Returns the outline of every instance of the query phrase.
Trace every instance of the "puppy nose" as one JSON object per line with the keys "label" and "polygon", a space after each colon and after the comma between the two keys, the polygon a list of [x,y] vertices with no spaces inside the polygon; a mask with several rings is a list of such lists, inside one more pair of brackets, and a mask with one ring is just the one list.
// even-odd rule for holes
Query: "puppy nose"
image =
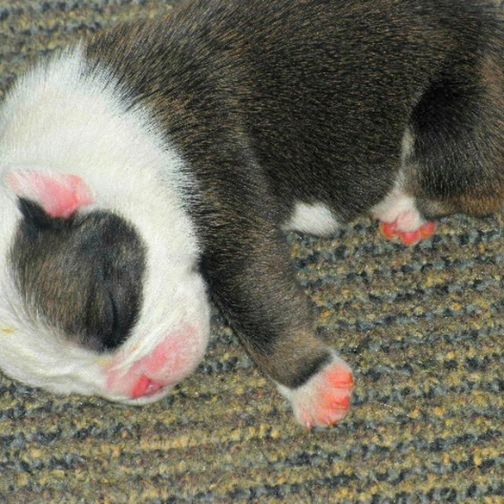
{"label": "puppy nose", "polygon": [[106,371],[107,389],[114,394],[118,394],[133,399],[145,398],[159,394],[163,389],[173,386],[194,370],[201,359],[204,351],[204,346],[196,344],[198,332],[189,325],[178,331],[170,333],[155,346],[151,352],[141,358],[126,370],[119,370],[121,361],[125,356],[120,354],[107,367]]}
{"label": "puppy nose", "polygon": [[151,379],[144,374],[143,374],[137,382],[133,387],[131,393],[131,398],[136,399],[142,397],[146,397],[150,396],[154,394],[162,388],[163,388],[163,384],[157,382]]}
{"label": "puppy nose", "polygon": [[154,395],[171,382],[169,371],[177,360],[176,357],[180,350],[165,341],[160,344],[149,354],[145,356],[134,364],[131,368],[121,375],[113,372],[109,375],[109,386],[117,390],[122,390],[131,399],[137,399],[143,397],[148,397]]}

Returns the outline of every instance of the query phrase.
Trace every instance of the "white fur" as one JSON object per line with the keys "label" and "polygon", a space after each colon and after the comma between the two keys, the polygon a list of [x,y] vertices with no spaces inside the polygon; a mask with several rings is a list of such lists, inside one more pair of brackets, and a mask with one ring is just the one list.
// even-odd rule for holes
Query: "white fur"
{"label": "white fur", "polygon": [[383,222],[388,223],[396,222],[398,230],[402,232],[414,231],[424,224],[424,220],[421,216],[417,209],[415,198],[407,194],[404,189],[404,168],[413,151],[414,143],[413,134],[408,127],[403,136],[401,152],[401,162],[402,166],[393,188],[385,198],[371,209],[371,214],[376,218]]}
{"label": "white fur", "polygon": [[412,155],[414,151],[414,146],[415,138],[413,133],[409,127],[407,127],[404,133],[401,144],[401,163],[403,167]]}
{"label": "white fur", "polygon": [[396,222],[398,230],[404,232],[415,231],[425,223],[416,207],[415,199],[406,194],[397,184],[392,191],[377,205],[373,207],[371,211],[373,216],[383,222],[388,223]]}
{"label": "white fur", "polygon": [[309,204],[298,202],[295,206],[294,212],[290,219],[283,227],[286,230],[292,230],[320,235],[328,235],[338,227],[338,223],[331,210],[325,205],[320,203],[314,204]]}
{"label": "white fur", "polygon": [[3,180],[7,170],[35,169],[80,175],[91,188],[96,202],[89,210],[102,208],[114,211],[132,223],[146,245],[147,261],[143,291],[143,304],[138,322],[128,340],[110,359],[70,343],[41,320],[31,318],[23,308],[8,268],[4,266],[0,271],[0,367],[7,375],[27,383],[63,393],[97,394],[116,400],[128,400],[116,396],[105,389],[104,364],[119,355],[119,368],[126,370],[136,361],[149,354],[166,335],[188,325],[196,328],[196,338],[186,343],[193,346],[194,354],[203,355],[209,332],[209,310],[203,279],[193,270],[199,251],[193,225],[184,207],[184,186],[192,183],[181,170],[182,162],[172,146],[168,145],[146,111],[138,108],[126,111],[114,91],[115,82],[105,70],[99,71],[91,77],[83,77],[81,72],[85,64],[80,46],[66,51],[46,64],[39,66],[19,80],[0,111],[0,208],[0,258],[5,266],[20,215],[13,194],[7,189]]}
{"label": "white fur", "polygon": [[[328,364],[301,386],[293,389],[277,383],[276,384],[279,391],[291,404],[294,415],[299,423],[307,427],[332,425],[341,420],[346,416],[348,409],[344,409],[337,405],[337,401],[347,397],[349,401],[352,393],[353,386],[346,386],[338,387],[326,379],[325,373],[331,368],[339,368],[351,375],[352,371],[348,364],[335,353],[337,352],[332,351],[332,359]],[[329,399],[334,400],[336,404],[331,404]]]}

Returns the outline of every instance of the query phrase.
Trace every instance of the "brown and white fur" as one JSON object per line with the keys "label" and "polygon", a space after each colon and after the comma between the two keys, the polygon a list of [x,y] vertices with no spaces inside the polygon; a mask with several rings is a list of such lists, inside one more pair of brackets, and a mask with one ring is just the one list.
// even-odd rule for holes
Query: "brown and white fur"
{"label": "brown and white fur", "polygon": [[362,214],[373,214],[407,242],[416,242],[428,219],[456,211],[480,215],[501,209],[504,195],[504,151],[503,26],[494,7],[477,1],[419,0],[329,1],[315,0],[195,0],[184,3],[167,19],[118,26],[67,49],[35,67],[13,86],[0,112],[0,258],[0,369],[13,378],[59,393],[96,394],[115,401],[141,403],[161,399],[202,360],[209,336],[209,295],[223,312],[255,361],[291,402],[297,420],[307,426],[335,424],[348,413],[353,385],[351,367],[315,337],[309,303],[296,282],[283,232],[288,229],[323,234]]}

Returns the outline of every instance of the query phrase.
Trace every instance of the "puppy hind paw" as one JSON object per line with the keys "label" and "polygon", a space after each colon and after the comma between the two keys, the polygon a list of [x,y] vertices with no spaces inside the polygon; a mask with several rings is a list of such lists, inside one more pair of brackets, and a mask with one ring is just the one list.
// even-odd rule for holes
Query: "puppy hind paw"
{"label": "puppy hind paw", "polygon": [[333,426],[340,422],[348,413],[350,409],[352,392],[354,385],[353,375],[351,369],[345,361],[334,354],[331,362],[313,376],[303,385],[294,389],[278,385],[280,392],[290,401],[295,418],[299,423],[307,428]]}
{"label": "puppy hind paw", "polygon": [[394,189],[384,200],[372,209],[371,214],[380,221],[380,230],[382,235],[389,240],[398,239],[405,245],[410,246],[414,245],[423,240],[430,238],[436,231],[436,222],[426,221],[418,210],[415,198],[406,194],[398,189]]}

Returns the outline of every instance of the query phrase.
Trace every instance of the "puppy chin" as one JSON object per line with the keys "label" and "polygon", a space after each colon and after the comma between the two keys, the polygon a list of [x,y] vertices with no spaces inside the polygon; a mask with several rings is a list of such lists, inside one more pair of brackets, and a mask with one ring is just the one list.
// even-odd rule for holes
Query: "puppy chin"
{"label": "puppy chin", "polygon": [[106,399],[112,402],[125,405],[126,406],[141,406],[154,403],[159,401],[163,399],[169,395],[173,388],[173,386],[169,386],[171,387],[166,387],[153,394],[149,396],[144,396],[136,399],[126,398],[122,396],[102,396]]}
{"label": "puppy chin", "polygon": [[193,372],[202,360],[206,349],[208,338],[208,330],[184,324],[180,329],[168,332],[164,338],[148,353],[139,358],[131,364],[124,366],[124,354],[119,353],[104,370],[106,378],[105,395],[109,399],[130,404],[142,404],[161,399],[178,383]]}

